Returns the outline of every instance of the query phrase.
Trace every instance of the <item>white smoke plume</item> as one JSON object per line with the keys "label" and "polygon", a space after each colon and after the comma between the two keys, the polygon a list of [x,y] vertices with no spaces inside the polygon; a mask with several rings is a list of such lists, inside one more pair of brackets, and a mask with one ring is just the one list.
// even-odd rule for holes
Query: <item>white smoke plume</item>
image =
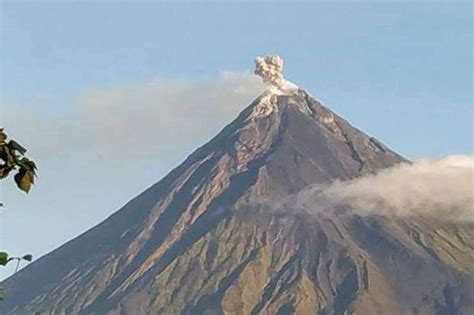
{"label": "white smoke plume", "polygon": [[271,91],[274,94],[290,94],[298,90],[298,86],[284,78],[282,73],[283,67],[283,59],[278,55],[273,56],[257,57],[255,60],[255,65],[256,67],[254,73],[262,78],[263,82],[267,85],[267,90]]}
{"label": "white smoke plume", "polygon": [[411,164],[401,164],[382,171],[377,174],[343,182],[335,182],[324,188],[314,187],[298,195],[298,201],[303,208],[309,212],[320,211],[321,207],[327,207],[340,205],[345,206],[362,215],[380,215],[394,217],[426,216],[448,221],[474,221],[474,192],[473,188],[474,170],[474,156],[470,155],[449,156],[439,160],[421,160]]}
{"label": "white smoke plume", "polygon": [[276,56],[256,57],[255,62],[256,69],[255,70],[255,74],[260,76],[266,84],[267,83],[273,85],[277,87],[281,87],[284,81],[282,73],[283,67],[283,60],[280,56],[274,55]]}

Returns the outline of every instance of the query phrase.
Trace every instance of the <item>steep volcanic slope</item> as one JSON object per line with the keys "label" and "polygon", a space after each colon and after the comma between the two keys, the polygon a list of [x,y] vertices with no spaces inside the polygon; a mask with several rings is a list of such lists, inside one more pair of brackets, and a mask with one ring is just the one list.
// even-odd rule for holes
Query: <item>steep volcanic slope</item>
{"label": "steep volcanic slope", "polygon": [[315,183],[326,183],[336,179],[346,180],[403,162],[403,158],[350,125],[299,88],[289,93],[265,92],[217,136],[190,156],[166,177],[130,202],[122,209],[94,228],[37,261],[3,283],[7,294],[6,301],[1,306],[1,314],[26,314],[41,309],[64,309],[69,314],[343,314],[467,314],[471,304],[466,298],[473,272],[470,265],[473,260],[473,225],[468,223],[449,224],[425,219],[396,220],[379,217],[362,217],[346,212],[323,211],[310,215],[292,207],[272,209],[271,203],[263,204],[260,200],[279,200]]}

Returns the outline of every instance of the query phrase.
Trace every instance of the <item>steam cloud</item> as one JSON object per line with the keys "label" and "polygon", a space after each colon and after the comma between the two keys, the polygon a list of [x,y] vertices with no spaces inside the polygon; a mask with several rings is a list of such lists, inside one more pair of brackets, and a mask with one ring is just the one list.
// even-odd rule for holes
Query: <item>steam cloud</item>
{"label": "steam cloud", "polygon": [[255,74],[260,76],[264,82],[272,85],[278,87],[282,87],[284,80],[282,73],[283,65],[283,61],[281,57],[276,55],[277,56],[256,57],[255,62],[256,69],[255,70]]}
{"label": "steam cloud", "polygon": [[362,215],[378,215],[399,217],[420,216],[430,216],[441,220],[458,221],[474,221],[474,193],[473,189],[474,169],[474,156],[468,155],[456,155],[433,161],[427,160],[421,160],[411,164],[402,164],[382,171],[377,174],[344,182],[336,182],[326,187],[314,187],[302,193],[297,197],[300,204],[304,209],[310,212],[316,211],[315,207],[340,205],[345,206]]}

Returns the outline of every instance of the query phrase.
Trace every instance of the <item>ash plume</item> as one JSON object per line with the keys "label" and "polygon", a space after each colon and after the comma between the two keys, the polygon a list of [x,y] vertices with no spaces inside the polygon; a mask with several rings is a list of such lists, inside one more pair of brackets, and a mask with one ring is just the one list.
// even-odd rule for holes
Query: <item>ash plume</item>
{"label": "ash plume", "polygon": [[272,56],[258,57],[255,60],[255,69],[254,73],[262,78],[263,82],[267,85],[267,90],[271,91],[274,94],[291,94],[298,90],[298,86],[284,78],[282,73],[283,67],[283,59],[277,55]]}
{"label": "ash plume", "polygon": [[264,82],[272,85],[277,87],[281,87],[284,83],[284,79],[282,74],[283,64],[283,59],[279,56],[276,55],[274,56],[257,57],[255,60],[255,64],[256,68],[254,73],[260,76]]}

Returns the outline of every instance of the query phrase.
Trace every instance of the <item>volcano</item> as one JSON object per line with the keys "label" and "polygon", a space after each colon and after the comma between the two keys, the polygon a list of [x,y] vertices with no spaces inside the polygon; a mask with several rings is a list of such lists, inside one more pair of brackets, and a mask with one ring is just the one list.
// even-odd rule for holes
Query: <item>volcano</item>
{"label": "volcano", "polygon": [[2,283],[7,297],[0,307],[2,314],[30,314],[41,310],[80,314],[362,314],[471,314],[471,301],[474,225],[467,222],[450,223],[431,218],[389,218],[381,216],[362,216],[350,211],[325,211],[322,204],[317,214],[299,211],[288,202],[274,210],[271,202],[286,199],[313,185],[353,179],[408,161],[378,141],[352,126],[304,90],[286,83],[267,89],[216,136],[189,156],[182,164],[97,226],[36,261]]}

